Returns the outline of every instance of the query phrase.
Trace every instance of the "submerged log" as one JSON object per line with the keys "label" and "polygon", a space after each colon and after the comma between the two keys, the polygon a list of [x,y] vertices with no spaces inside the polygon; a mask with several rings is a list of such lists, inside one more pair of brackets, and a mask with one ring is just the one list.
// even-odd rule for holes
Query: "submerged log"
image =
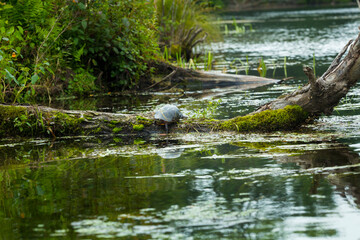
{"label": "submerged log", "polygon": [[[177,84],[183,83],[186,85],[190,85],[193,83],[201,82],[203,89],[217,88],[232,87],[241,87],[241,88],[245,85],[252,85],[258,87],[266,85],[280,82],[282,80],[279,80],[261,77],[246,75],[241,75],[227,74],[215,72],[207,72],[190,69],[186,69],[175,66],[165,62],[156,62],[151,65],[160,73],[167,73],[167,75],[150,86],[145,90],[149,90],[157,88],[165,83],[169,83],[166,85],[170,88]],[[165,89],[167,87],[161,86]]]}

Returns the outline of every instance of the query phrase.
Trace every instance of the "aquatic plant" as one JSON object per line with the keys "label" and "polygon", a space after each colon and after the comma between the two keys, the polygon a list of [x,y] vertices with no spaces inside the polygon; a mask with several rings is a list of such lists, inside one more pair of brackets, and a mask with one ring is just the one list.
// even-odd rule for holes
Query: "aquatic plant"
{"label": "aquatic plant", "polygon": [[224,34],[227,35],[229,34],[229,32],[227,24],[225,24],[224,29]]}
{"label": "aquatic plant", "polygon": [[315,78],[316,78],[316,64],[315,53],[313,53],[313,70]]}
{"label": "aquatic plant", "polygon": [[207,108],[202,108],[198,110],[196,110],[193,112],[195,113],[190,116],[191,119],[198,118],[205,119],[209,119],[213,118],[216,112],[222,101],[221,99],[216,100],[218,101],[212,100],[214,101],[208,101],[206,107]]}
{"label": "aquatic plant", "polygon": [[277,62],[275,59],[273,62],[273,68],[274,66],[273,71],[273,78],[275,78],[275,75],[277,67]]}
{"label": "aquatic plant", "polygon": [[262,77],[266,77],[267,69],[267,67],[265,62],[262,57],[259,61],[259,65],[257,69],[257,72],[258,70],[260,76]]}
{"label": "aquatic plant", "polygon": [[248,59],[248,55],[246,55],[246,64],[244,64],[239,58],[239,60],[241,64],[244,68],[246,76],[247,75],[248,75],[250,67],[249,60]]}
{"label": "aquatic plant", "polygon": [[284,75],[286,79],[287,77],[287,71],[286,62],[287,60],[285,55],[284,60]]}
{"label": "aquatic plant", "polygon": [[206,56],[204,64],[204,70],[210,71],[211,70],[212,70],[213,54],[211,52],[210,50]]}

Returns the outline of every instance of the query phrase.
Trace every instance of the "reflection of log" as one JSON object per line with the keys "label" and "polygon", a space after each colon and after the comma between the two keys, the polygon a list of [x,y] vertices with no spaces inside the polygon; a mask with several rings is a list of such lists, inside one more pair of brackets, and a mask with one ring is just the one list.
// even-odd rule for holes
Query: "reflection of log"
{"label": "reflection of log", "polygon": [[[336,186],[337,191],[341,192],[343,197],[347,197],[349,194],[354,200],[358,207],[360,207],[360,173],[359,175],[360,167],[359,168],[360,159],[359,154],[351,150],[348,146],[342,145],[335,147],[337,148],[312,151],[296,156],[288,157],[284,158],[284,161],[289,162],[295,162],[303,168],[311,172],[316,172],[320,174],[318,169],[324,169],[323,174],[327,175],[327,179],[334,185]],[[315,173],[314,178],[318,177]]]}
{"label": "reflection of log", "polygon": [[283,108],[288,105],[299,105],[306,111],[311,114],[316,116],[322,114],[331,114],[334,107],[338,104],[342,97],[344,97],[352,86],[360,79],[360,33],[355,41],[350,41],[342,50],[334,60],[326,72],[316,80],[312,71],[309,67],[305,67],[304,70],[309,79],[309,83],[302,88],[284,97],[275,100],[260,107],[257,112],[263,111],[269,109],[273,110]]}

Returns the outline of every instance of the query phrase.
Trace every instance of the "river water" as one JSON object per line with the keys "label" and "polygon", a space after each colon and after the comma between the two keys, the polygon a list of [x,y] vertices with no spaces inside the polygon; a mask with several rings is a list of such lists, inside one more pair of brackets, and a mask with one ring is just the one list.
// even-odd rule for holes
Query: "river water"
{"label": "river water", "polygon": [[[85,138],[48,140],[44,139],[16,140],[0,139],[0,239],[356,239],[360,239],[360,136],[360,89],[357,85],[335,110],[333,116],[323,116],[315,123],[296,132],[264,134],[241,134],[195,133],[180,135],[172,133],[168,136],[155,135],[145,139],[131,139],[116,135],[102,138]],[[266,86],[250,90],[239,89],[203,91],[199,89],[186,90],[184,95],[166,94],[102,98],[103,102],[97,99],[74,100],[61,101],[62,107],[74,109],[85,108],[106,111],[133,113],[146,110],[152,110],[161,103],[169,102],[177,105],[189,116],[206,107],[209,101],[217,102],[221,99],[215,113],[216,118],[223,119],[250,112],[258,106],[285,93],[292,91],[306,83],[306,78],[301,69],[304,64],[313,66],[314,55],[317,75],[321,74],[349,39],[356,37],[360,23],[360,11],[355,8],[341,9],[321,9],[253,12],[222,16],[222,30],[227,20],[228,30],[223,41],[204,47],[203,51],[212,51],[218,71],[245,74],[245,68],[235,59],[241,59],[244,63],[248,55],[249,74],[258,75],[256,70],[259,58],[263,57],[268,67],[267,76],[276,78],[295,77],[283,84]],[[245,34],[237,32],[232,22],[234,18],[240,27],[242,22],[251,23],[253,32],[247,24]],[[283,57],[287,58],[285,74]]]}

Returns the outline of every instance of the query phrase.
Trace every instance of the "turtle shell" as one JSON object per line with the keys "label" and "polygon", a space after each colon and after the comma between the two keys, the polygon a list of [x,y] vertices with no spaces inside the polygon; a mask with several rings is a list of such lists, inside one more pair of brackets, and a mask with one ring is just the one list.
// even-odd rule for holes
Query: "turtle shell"
{"label": "turtle shell", "polygon": [[164,121],[169,123],[172,122],[176,122],[180,119],[184,117],[184,116],[176,106],[174,105],[166,104],[168,105],[165,105],[159,109],[155,111],[154,119],[155,117],[155,119]]}

